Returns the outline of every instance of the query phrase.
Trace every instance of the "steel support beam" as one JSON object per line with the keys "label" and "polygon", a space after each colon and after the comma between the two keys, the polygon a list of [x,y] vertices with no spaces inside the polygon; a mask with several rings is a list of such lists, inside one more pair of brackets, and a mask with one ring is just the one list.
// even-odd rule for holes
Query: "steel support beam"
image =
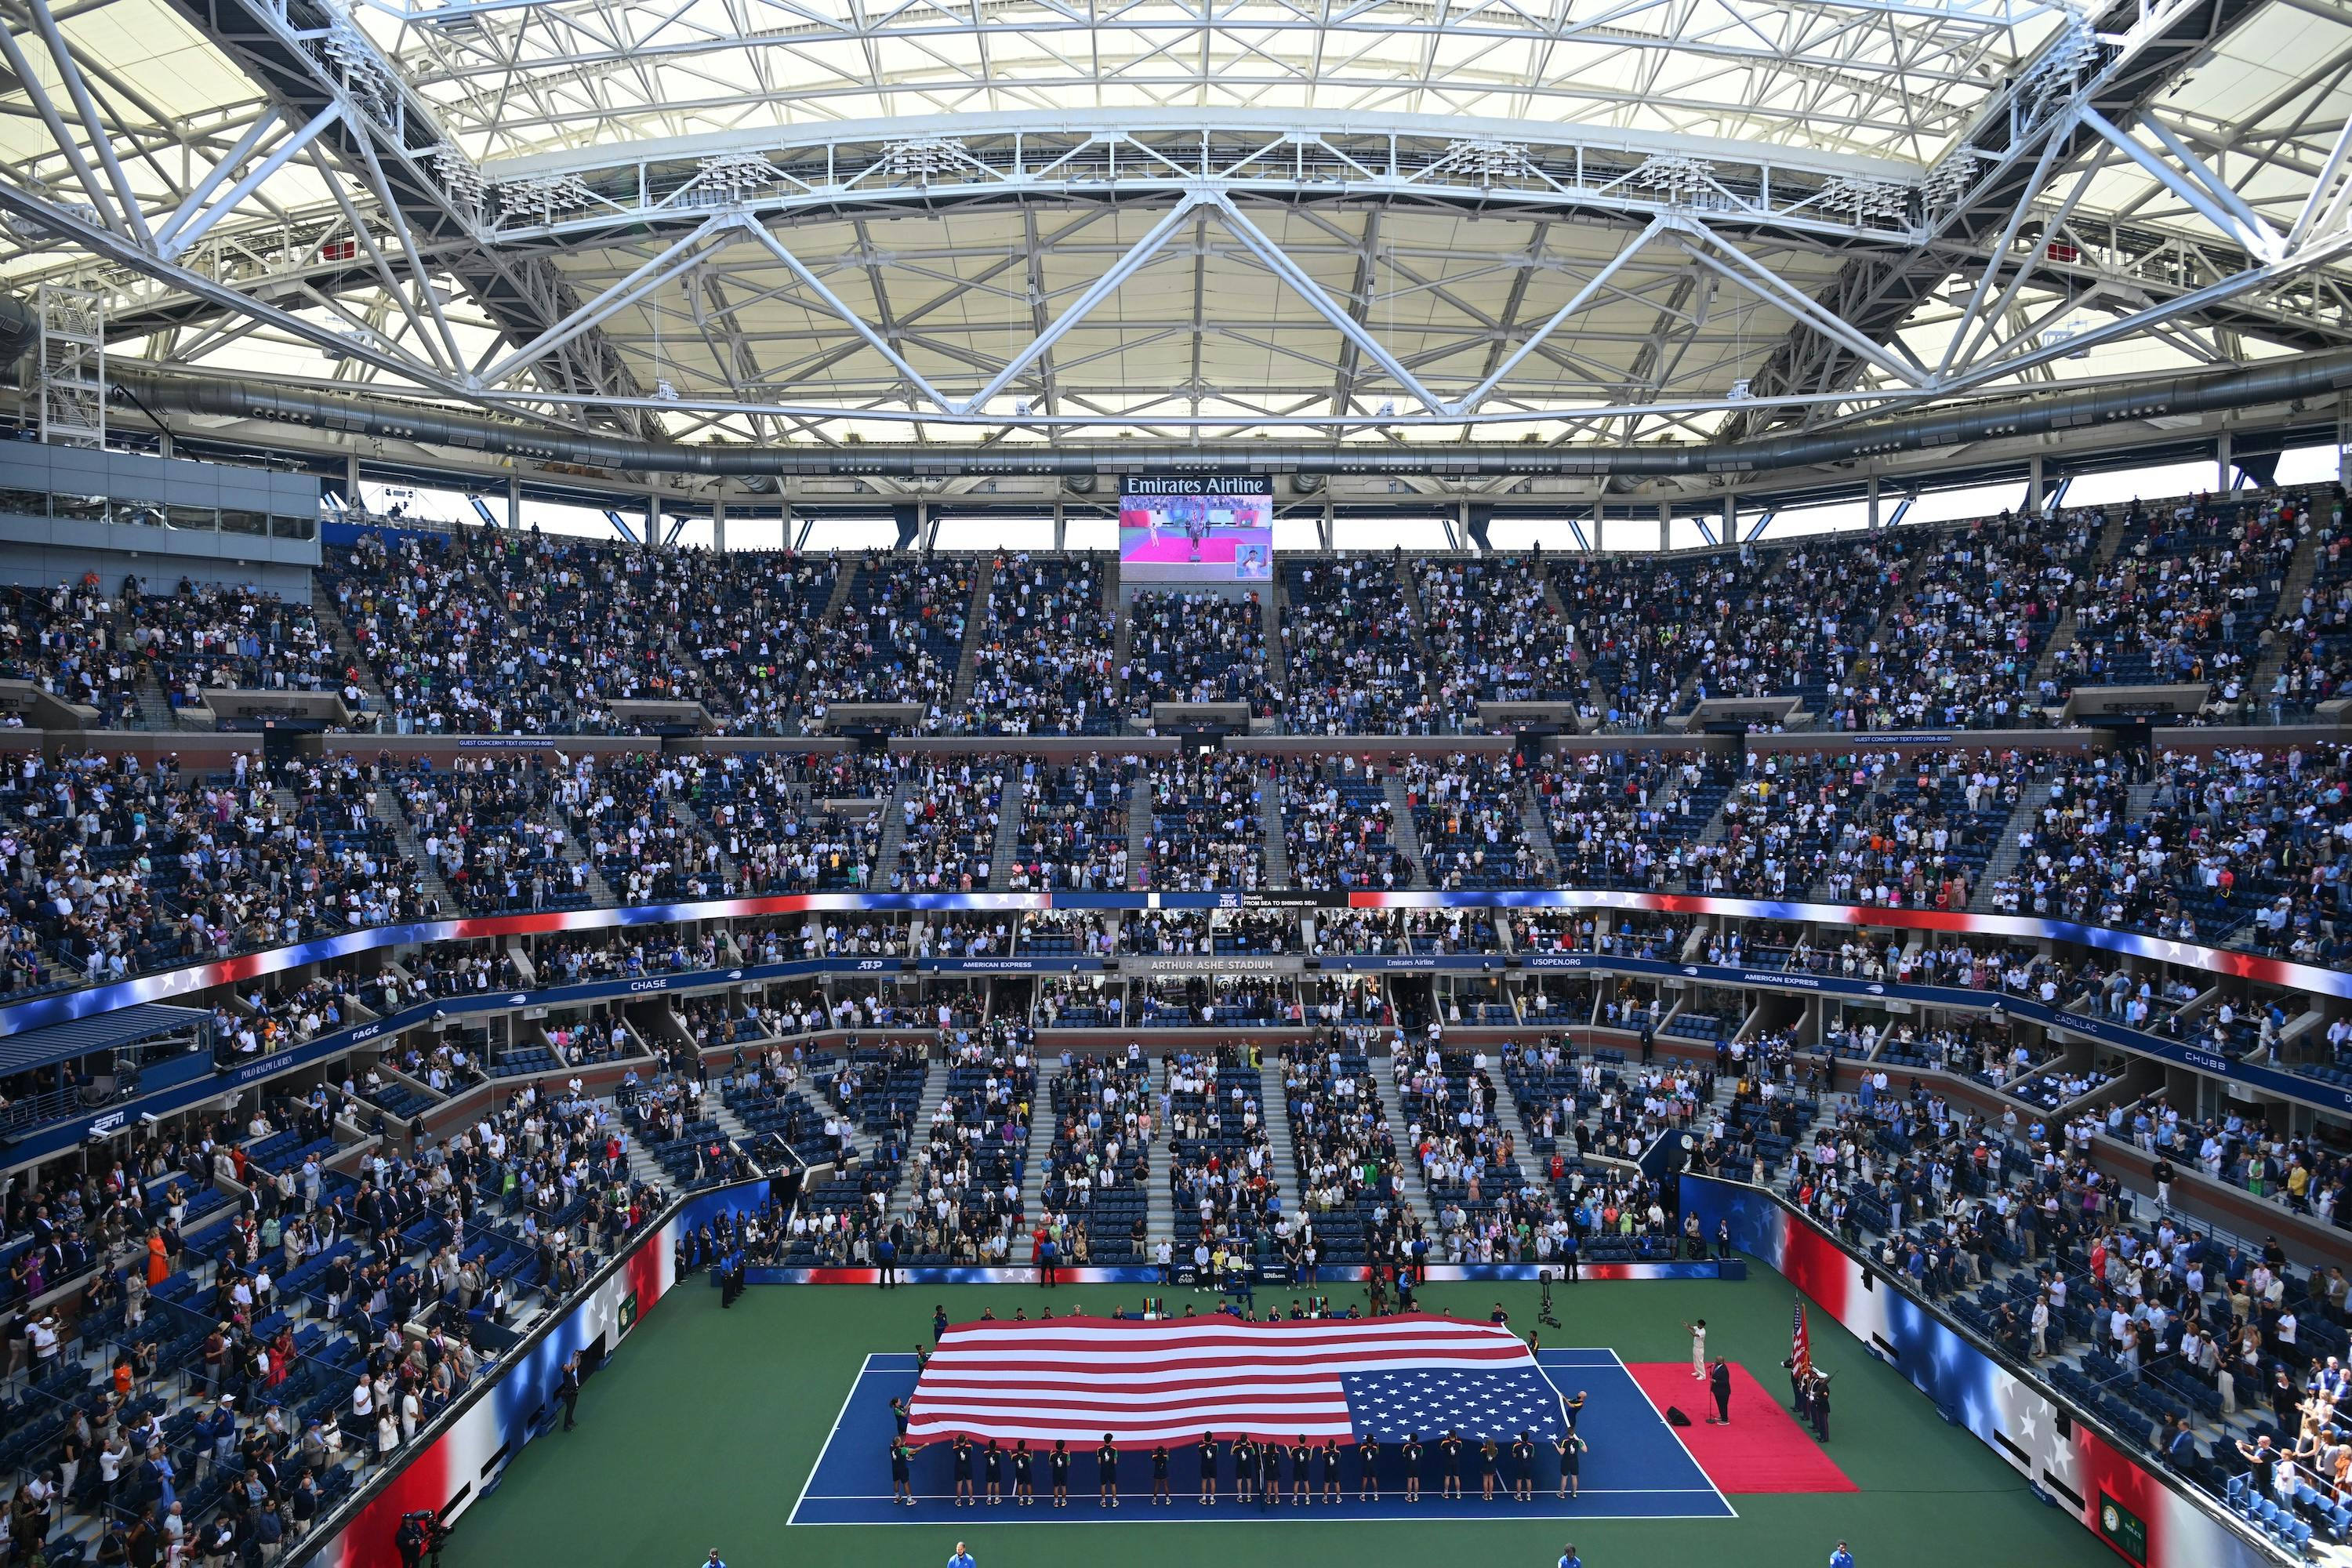
{"label": "steel support beam", "polygon": [[[426,267],[455,280],[511,344],[528,342],[558,328],[581,304],[551,260],[486,243],[478,231],[481,175],[437,124],[431,109],[359,28],[320,0],[172,0],[178,12],[234,61],[289,119],[307,124],[331,108],[341,111],[321,133],[338,165],[365,183],[403,237],[420,310],[454,346]],[[643,392],[615,350],[596,331],[568,339],[563,351],[533,365],[536,382],[546,390],[615,396],[618,414],[590,404],[585,412],[642,437],[658,432],[659,418],[629,402]]]}
{"label": "steel support beam", "polygon": [[[1872,342],[1887,343],[1922,303],[1943,289],[1958,261],[2010,227],[2012,215],[2035,195],[2037,174],[2065,168],[2100,138],[2096,130],[2063,113],[2078,101],[2127,130],[2161,90],[2202,53],[2262,5],[2264,0],[2169,0],[2145,9],[2140,0],[2114,0],[2093,19],[2057,34],[2040,58],[1990,100],[1942,167],[1959,195],[1936,220],[1929,237],[1906,252],[1857,257],[1815,299],[1822,311]],[[1801,320],[1749,380],[1753,395],[1769,400],[1798,393],[1833,393],[1853,387],[1871,362],[1850,344]],[[1744,439],[1798,415],[1766,407],[1732,414],[1722,429],[1726,439]],[[2052,136],[2063,139],[2056,156],[2043,160],[2043,145]]]}

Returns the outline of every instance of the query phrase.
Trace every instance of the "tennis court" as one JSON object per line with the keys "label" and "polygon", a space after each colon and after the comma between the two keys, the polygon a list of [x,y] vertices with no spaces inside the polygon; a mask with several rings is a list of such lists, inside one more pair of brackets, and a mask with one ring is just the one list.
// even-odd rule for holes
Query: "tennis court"
{"label": "tennis court", "polygon": [[[1719,1492],[1636,1383],[1645,1365],[1686,1360],[1685,1320],[1706,1316],[1711,1342],[1769,1394],[1789,1346],[1790,1293],[1785,1281],[1759,1268],[1747,1281],[1605,1281],[1554,1289],[1562,1328],[1543,1330],[1542,1368],[1559,1387],[1588,1392],[1581,1500],[1482,1504],[1472,1468],[1465,1504],[1381,1502],[1273,1510],[1234,1507],[1229,1459],[1214,1512],[1193,1503],[1198,1469],[1181,1450],[1171,1464],[1171,1506],[1150,1507],[1148,1457],[1121,1471],[1122,1509],[1097,1509],[1091,1453],[1073,1465],[1070,1509],[952,1508],[944,1455],[918,1461],[915,1509],[888,1503],[888,1399],[913,1387],[916,1346],[929,1346],[934,1305],[957,1321],[1051,1304],[1057,1315],[1108,1312],[1139,1297],[1137,1288],[929,1287],[899,1289],[785,1286],[753,1289],[730,1310],[698,1280],[663,1299],[584,1390],[578,1432],[543,1436],[512,1458],[498,1485],[465,1513],[446,1552],[446,1568],[693,1568],[715,1546],[732,1568],[869,1568],[885,1563],[935,1568],[962,1539],[985,1568],[1098,1568],[1107,1547],[1138,1568],[1359,1567],[1369,1559],[1549,1565],[1571,1540],[1590,1568],[1737,1561],[1742,1568],[1820,1568],[1836,1540],[1849,1540],[1863,1568],[1980,1568],[1988,1560],[2055,1568],[2107,1568],[2113,1555],[1835,1325],[1815,1315],[1817,1354],[1837,1375],[1837,1425],[1825,1454],[1856,1490]],[[1482,1321],[1499,1303],[1523,1331],[1537,1323],[1534,1286],[1432,1285],[1425,1308]],[[1683,1433],[1696,1449],[1718,1429],[1700,1426]]]}

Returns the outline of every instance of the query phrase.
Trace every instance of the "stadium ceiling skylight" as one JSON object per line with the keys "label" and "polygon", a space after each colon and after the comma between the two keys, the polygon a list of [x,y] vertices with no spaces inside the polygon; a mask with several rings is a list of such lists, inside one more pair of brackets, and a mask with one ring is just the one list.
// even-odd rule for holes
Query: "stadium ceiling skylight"
{"label": "stadium ceiling skylight", "polygon": [[68,12],[12,0],[0,143],[8,286],[85,289],[100,297],[117,366],[429,398],[677,442],[1276,436],[1296,439],[1686,442],[2112,374],[2203,367],[2352,343],[2345,143],[2352,12],[2256,0],[2111,6],[1657,0],[1641,4],[1141,4],[507,0],[448,5],[105,1]]}

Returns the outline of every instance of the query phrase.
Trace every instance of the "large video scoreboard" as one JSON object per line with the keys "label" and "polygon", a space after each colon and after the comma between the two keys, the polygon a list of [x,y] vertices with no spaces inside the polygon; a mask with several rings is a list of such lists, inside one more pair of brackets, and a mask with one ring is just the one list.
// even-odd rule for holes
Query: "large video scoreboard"
{"label": "large video scoreboard", "polygon": [[1272,483],[1268,477],[1249,475],[1186,475],[1179,476],[1131,476],[1122,479],[1119,503],[1119,541],[1123,582],[1207,583],[1265,582],[1272,576]]}

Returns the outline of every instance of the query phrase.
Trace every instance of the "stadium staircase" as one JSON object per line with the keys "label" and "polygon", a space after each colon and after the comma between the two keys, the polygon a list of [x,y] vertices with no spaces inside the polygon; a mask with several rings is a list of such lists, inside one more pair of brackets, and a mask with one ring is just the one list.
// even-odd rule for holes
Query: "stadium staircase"
{"label": "stadium staircase", "polygon": [[1696,838],[1697,843],[1706,845],[1719,845],[1727,841],[1729,819],[1727,809],[1737,789],[1727,793],[1718,804]]}
{"label": "stadium staircase", "polygon": [[1491,1070],[1496,1081],[1496,1112],[1504,1121],[1505,1130],[1516,1135],[1517,1148],[1534,1168],[1539,1169],[1535,1153],[1535,1133],[1517,1096],[1504,1079],[1499,1065]]}
{"label": "stadium staircase", "polygon": [[2042,683],[2054,679],[2060,656],[2073,647],[2076,638],[2077,622],[2075,610],[2070,606],[2062,613],[2056,625],[2043,645],[2029,679],[2028,690],[2038,695]]}
{"label": "stadium staircase", "polygon": [[[823,606],[814,616],[814,623],[820,626],[832,626],[836,625],[862,568],[853,559],[843,563],[835,573],[835,579],[831,591]],[[790,717],[791,724],[808,733],[807,710],[809,693],[805,683],[799,693],[794,709]]]}
{"label": "stadium staircase", "polygon": [[1434,668],[1435,662],[1427,638],[1423,608],[1406,560],[1400,554],[1392,560],[1392,571],[1405,610],[1406,626],[1417,667],[1424,670]]}
{"label": "stadium staircase", "polygon": [[[2307,530],[2298,538],[2272,612],[2273,620],[2291,621],[2300,611],[2301,603],[2316,572],[2319,532],[2315,528]],[[2257,707],[2256,722],[2267,721],[2271,686],[2284,667],[2291,639],[2266,633],[2266,643],[2244,686],[2250,699]]]}
{"label": "stadium staircase", "polygon": [[[719,846],[719,868],[728,888],[736,892],[743,891],[740,877],[740,868],[712,824],[704,819],[684,793],[674,793],[667,798],[671,812],[690,832]],[[698,853],[696,869],[700,869],[700,858]]]}
{"label": "stadium staircase", "polygon": [[585,888],[599,906],[616,903],[620,900],[605,880],[600,868],[590,860],[580,835],[567,827],[561,855],[565,864],[585,863],[587,868]]}
{"label": "stadium staircase", "polygon": [[1292,1141],[1286,1127],[1277,1131],[1275,1115],[1281,1111],[1286,1120],[1286,1101],[1283,1068],[1277,1058],[1265,1058],[1259,1068],[1258,1116],[1266,1136],[1268,1150],[1268,1173],[1287,1213],[1297,1214],[1304,1208]]}
{"label": "stadium staircase", "polygon": [[1287,857],[1279,784],[1269,769],[1259,776],[1259,816],[1264,852],[1265,886],[1283,889],[1290,885],[1290,868]]}
{"label": "stadium staircase", "polygon": [[672,1186],[672,1177],[645,1149],[635,1133],[624,1126],[621,1132],[625,1140],[625,1161],[632,1181],[650,1185],[666,1192]]}
{"label": "stadium staircase", "polygon": [[1900,616],[1906,610],[1933,546],[1925,543],[1906,552],[1900,580],[1886,593],[1877,617],[1866,630],[1844,673],[1848,684],[1866,684],[1877,672],[1870,648],[1885,649]]}
{"label": "stadium staircase", "polygon": [[882,811],[882,831],[877,846],[874,864],[869,869],[868,887],[887,889],[899,865],[899,855],[904,842],[906,823],[904,808],[910,780],[902,776],[894,785]]}
{"label": "stadium staircase", "polygon": [[[1020,1190],[1023,1219],[1033,1224],[1043,1212],[1045,1157],[1052,1148],[1055,1120],[1053,1094],[1054,1083],[1063,1074],[1063,1065],[1058,1056],[1049,1058],[1040,1054],[1034,1058],[1036,1068],[1036,1088],[1027,1141],[1024,1146]],[[942,1071],[935,1075],[943,1081],[946,1074]]]}
{"label": "stadium staircase", "polygon": [[1429,887],[1423,854],[1404,778],[1392,770],[1382,778],[1383,790],[1391,816],[1391,840],[1395,847],[1408,858],[1412,868],[1412,875],[1407,886],[1413,889],[1425,889]]}
{"label": "stadium staircase", "polygon": [[749,1161],[757,1143],[757,1136],[725,1102],[723,1096],[716,1098],[705,1097],[702,1112],[717,1123],[723,1137]]}
{"label": "stadium staircase", "polygon": [[[137,724],[142,729],[170,731],[177,728],[176,714],[148,659],[133,657],[131,666]],[[135,656],[141,646],[131,619],[120,598],[108,600],[111,642],[127,654]]]}
{"label": "stadium staircase", "polygon": [[1107,566],[1105,579],[1108,600],[1105,612],[1114,628],[1114,671],[1116,675],[1118,712],[1123,717],[1129,712],[1127,672],[1131,660],[1133,623],[1126,603],[1118,556],[1115,552]]}
{"label": "stadium staircase", "polygon": [[1570,665],[1582,671],[1590,662],[1581,642],[1575,637],[1575,624],[1568,615],[1564,603],[1559,597],[1550,569],[1539,563],[1537,575],[1540,583],[1543,599],[1549,612],[1570,633],[1568,654]]}
{"label": "stadium staircase", "polygon": [[1010,887],[1011,868],[1023,842],[1023,825],[1030,803],[1021,788],[1019,770],[1028,759],[1012,757],[1005,759],[1007,773],[1000,797],[1000,816],[991,851],[989,889],[1002,890]]}
{"label": "stadium staircase", "polygon": [[955,675],[950,689],[950,711],[964,711],[976,675],[977,654],[986,637],[985,616],[992,574],[987,560],[975,561],[972,567],[972,594],[967,607],[965,634],[961,647]]}
{"label": "stadium staircase", "polygon": [[1289,687],[1282,631],[1281,605],[1287,597],[1283,576],[1276,573],[1265,585],[1258,599],[1262,635],[1269,675],[1276,688],[1286,690]]}
{"label": "stadium staircase", "polygon": [[1130,888],[1142,888],[1151,838],[1152,816],[1156,798],[1151,778],[1148,771],[1138,771],[1132,781],[1129,797],[1127,827],[1128,884]]}
{"label": "stadium staircase", "polygon": [[142,663],[135,666],[134,689],[139,722],[142,728],[169,731],[177,727],[176,711],[171,705],[152,668]]}
{"label": "stadium staircase", "polygon": [[[2032,828],[2048,799],[2047,780],[2038,775],[2032,778],[2002,829],[2000,837],[1970,893],[1969,910],[1980,912],[1995,910],[1995,883],[2011,874],[2023,859],[2019,842],[2021,834]],[[2136,785],[2131,799],[2135,816],[2153,795],[2152,787],[2142,794]]]}
{"label": "stadium staircase", "polygon": [[1391,1136],[1398,1148],[1400,1162],[1408,1167],[1402,1184],[1407,1206],[1433,1237],[1436,1233],[1436,1213],[1407,1140],[1409,1122],[1404,1111],[1401,1091],[1395,1080],[1393,1053],[1387,1058],[1372,1057],[1370,1062],[1370,1074],[1376,1086]]}
{"label": "stadium staircase", "polygon": [[373,711],[389,715],[393,706],[331,594],[315,594],[312,605],[314,617],[325,632],[347,669],[355,670],[357,682],[367,697]]}
{"label": "stadium staircase", "polygon": [[[1147,1227],[1151,1246],[1165,1237],[1189,1253],[1177,1235],[1172,1194],[1169,1185],[1170,1134],[1168,1128],[1159,1121],[1156,1108],[1153,1146],[1149,1152],[1152,1172],[1147,1182]],[[1158,1079],[1157,1088],[1164,1089],[1167,1082],[1167,1065],[1160,1062],[1153,1069]]]}
{"label": "stadium staircase", "polygon": [[1538,852],[1547,865],[1556,868],[1559,863],[1556,846],[1549,834],[1548,821],[1530,784],[1523,778],[1517,787],[1521,835],[1522,840]]}
{"label": "stadium staircase", "polygon": [[392,788],[381,785],[371,799],[373,816],[390,830],[404,857],[416,868],[419,889],[426,899],[437,900],[442,910],[455,912],[457,907],[453,895],[409,824]]}
{"label": "stadium staircase", "polygon": [[[2038,657],[2028,685],[2033,689],[2055,677],[2058,657],[2074,647],[2077,637],[2078,619],[2075,608],[2070,605],[2063,612]],[[2108,512],[2094,543],[2087,573],[2094,575],[2114,562],[2119,552],[2126,530],[2124,508]]]}

